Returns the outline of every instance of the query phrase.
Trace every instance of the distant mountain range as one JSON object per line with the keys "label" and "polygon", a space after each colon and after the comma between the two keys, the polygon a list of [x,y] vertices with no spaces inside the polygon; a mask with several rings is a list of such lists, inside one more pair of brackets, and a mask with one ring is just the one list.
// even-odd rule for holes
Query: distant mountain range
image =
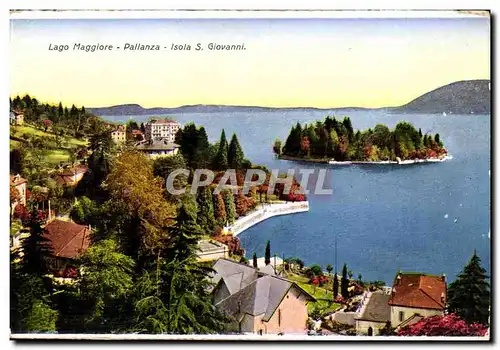
{"label": "distant mountain range", "polygon": [[[435,113],[474,114],[490,113],[490,95],[489,80],[469,80],[452,83],[429,92],[417,98],[405,105],[398,107],[376,108],[379,109],[404,113]],[[172,108],[159,107],[149,108],[144,108],[137,104],[124,104],[108,107],[104,107],[86,108],[90,112],[100,116],[133,116],[190,113],[216,113],[249,112],[286,111],[311,110],[339,111],[346,110],[370,110],[370,108],[353,107],[341,108],[326,108],[304,107],[283,108],[273,107],[220,105],[188,105]]]}

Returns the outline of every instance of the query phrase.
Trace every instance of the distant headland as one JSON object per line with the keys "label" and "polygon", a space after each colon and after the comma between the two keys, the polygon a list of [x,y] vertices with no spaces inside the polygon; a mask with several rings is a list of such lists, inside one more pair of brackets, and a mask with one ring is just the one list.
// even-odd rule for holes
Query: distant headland
{"label": "distant headland", "polygon": [[176,107],[161,107],[145,108],[137,104],[126,104],[104,107],[95,107],[87,108],[90,112],[100,116],[132,116],[189,113],[217,113],[250,112],[291,111],[309,110],[326,111],[382,110],[389,112],[404,113],[455,114],[489,114],[491,110],[491,102],[490,80],[467,80],[452,83],[428,92],[404,105],[397,107],[369,108],[357,107],[327,108],[305,107],[272,107],[225,105],[207,105],[201,104]]}

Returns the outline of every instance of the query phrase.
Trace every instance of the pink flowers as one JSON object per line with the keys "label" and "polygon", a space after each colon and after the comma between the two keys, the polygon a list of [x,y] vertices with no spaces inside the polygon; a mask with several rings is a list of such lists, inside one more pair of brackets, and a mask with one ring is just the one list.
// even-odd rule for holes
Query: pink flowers
{"label": "pink flowers", "polygon": [[339,295],[335,298],[335,302],[338,303],[343,304],[345,302],[344,298],[340,295]]}
{"label": "pink flowers", "polygon": [[455,314],[449,314],[444,316],[434,316],[423,319],[415,324],[411,325],[399,330],[398,335],[403,336],[485,336],[488,330],[485,326],[478,324],[467,325],[465,321]]}

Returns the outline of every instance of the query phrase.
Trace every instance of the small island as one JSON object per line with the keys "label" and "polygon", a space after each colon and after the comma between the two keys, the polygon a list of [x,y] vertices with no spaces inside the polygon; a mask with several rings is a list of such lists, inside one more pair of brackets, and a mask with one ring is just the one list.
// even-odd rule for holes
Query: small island
{"label": "small island", "polygon": [[436,162],[451,158],[443,144],[438,133],[434,135],[427,133],[423,134],[421,129],[416,129],[411,123],[404,121],[399,122],[393,130],[382,124],[378,124],[372,129],[354,131],[350,118],[345,116],[343,120],[338,120],[334,117],[327,116],[324,121],[317,121],[313,124],[307,124],[303,126],[299,123],[292,127],[284,145],[279,138],[274,142],[273,150],[278,158],[288,160],[299,160],[343,165],[354,164],[409,164],[425,162]]}

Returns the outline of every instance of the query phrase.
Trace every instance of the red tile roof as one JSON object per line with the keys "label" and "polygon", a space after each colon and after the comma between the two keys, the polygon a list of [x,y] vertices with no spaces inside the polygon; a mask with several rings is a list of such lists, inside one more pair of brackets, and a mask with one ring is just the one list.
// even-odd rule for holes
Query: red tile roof
{"label": "red tile roof", "polygon": [[391,297],[389,300],[389,305],[394,305],[408,307],[430,309],[437,309],[442,310],[445,308],[446,300],[446,285],[445,278],[440,276],[427,275],[423,274],[398,273],[394,281]]}
{"label": "red tile roof", "polygon": [[166,119],[154,119],[150,121],[150,123],[155,124],[178,124],[178,122],[172,119],[164,118]]}
{"label": "red tile roof", "polygon": [[52,249],[52,256],[68,258],[75,258],[85,252],[88,248],[90,244],[90,231],[88,227],[71,222],[68,222],[56,219],[46,225],[44,229],[45,231],[44,238],[46,238],[48,246]]}

